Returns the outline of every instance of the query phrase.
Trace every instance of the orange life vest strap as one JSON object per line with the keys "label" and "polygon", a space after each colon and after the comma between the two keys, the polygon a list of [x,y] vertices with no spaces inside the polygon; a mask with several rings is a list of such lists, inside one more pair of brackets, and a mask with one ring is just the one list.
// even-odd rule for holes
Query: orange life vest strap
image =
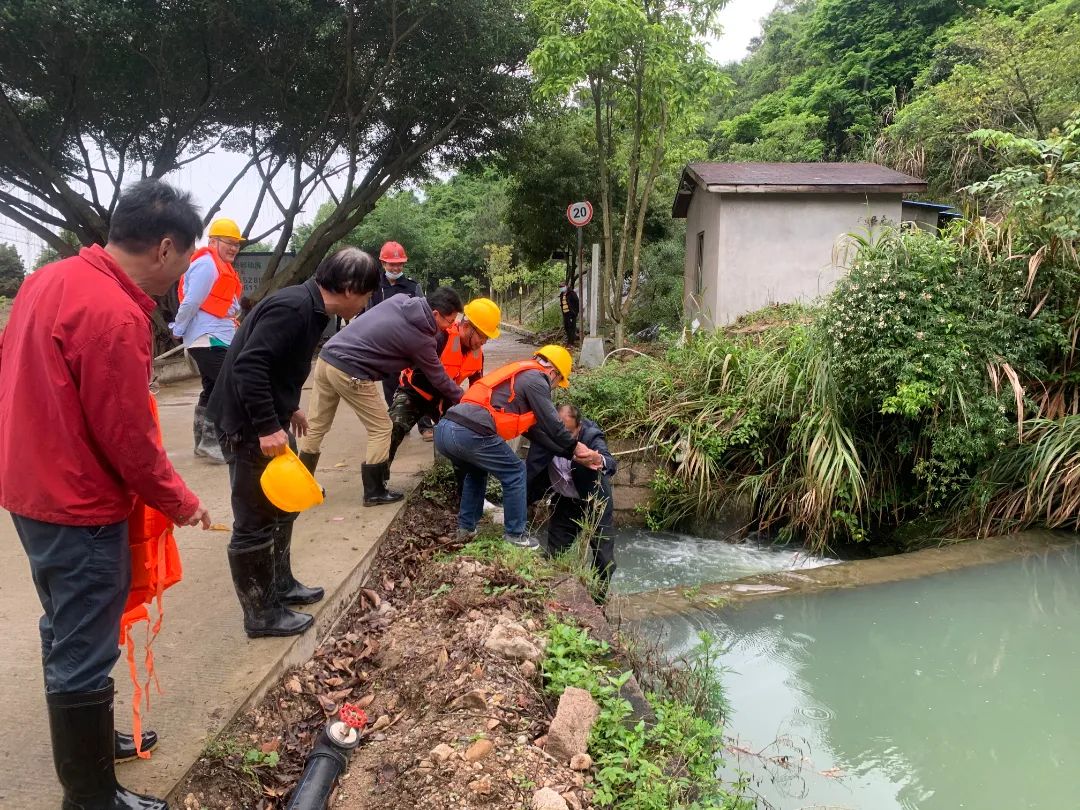
{"label": "orange life vest strap", "polygon": [[[164,615],[163,592],[182,578],[180,559],[173,532],[173,524],[166,516],[137,499],[128,521],[131,556],[131,587],[120,624],[119,643],[125,647],[129,671],[133,686],[132,725],[137,755],[141,758],[149,758],[150,754],[141,748],[141,704],[144,694],[149,711],[152,681],[158,693],[162,693],[154,665],[153,643],[161,629]],[[140,684],[135,659],[135,645],[132,631],[135,624],[146,621],[147,627],[144,662],[146,677],[144,684]],[[161,440],[156,402],[151,395],[150,408],[158,425],[158,440]],[[148,607],[156,601],[157,617],[152,622]]]}

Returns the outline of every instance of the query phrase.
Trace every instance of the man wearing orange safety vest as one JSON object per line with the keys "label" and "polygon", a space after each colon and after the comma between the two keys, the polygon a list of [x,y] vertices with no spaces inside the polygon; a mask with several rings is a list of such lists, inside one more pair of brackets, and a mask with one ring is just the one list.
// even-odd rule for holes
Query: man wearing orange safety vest
{"label": "man wearing orange safety vest", "polygon": [[[463,309],[464,318],[436,336],[436,347],[442,364],[451,380],[460,386],[467,380],[471,385],[483,376],[484,362],[483,347],[486,342],[499,336],[500,308],[489,298],[478,298],[466,304]],[[436,422],[444,408],[445,401],[420,369],[408,368],[401,373],[397,391],[388,413],[393,424],[389,460],[391,464],[403,439],[425,415]]]}
{"label": "man wearing orange safety vest", "polygon": [[174,335],[183,339],[184,347],[199,368],[203,387],[195,410],[193,427],[195,455],[223,464],[225,459],[217,438],[216,427],[206,414],[206,407],[236,331],[243,289],[242,282],[233,265],[244,240],[236,221],[220,217],[210,224],[208,245],[195,251],[190,265],[178,287],[180,306],[171,327]]}
{"label": "man wearing orange safety vest", "polygon": [[538,539],[526,530],[526,474],[524,461],[516,455],[507,442],[521,435],[548,448],[555,456],[573,459],[586,466],[599,470],[603,463],[601,455],[575,439],[556,412],[551,396],[552,386],[568,387],[572,364],[571,356],[562,346],[548,345],[538,349],[532,359],[509,364],[487,375],[471,386],[458,404],[447,411],[435,430],[435,448],[465,474],[458,519],[458,538],[465,539],[473,536],[482,513],[488,475],[494,475],[503,484],[504,540],[518,547],[533,550],[539,547]]}

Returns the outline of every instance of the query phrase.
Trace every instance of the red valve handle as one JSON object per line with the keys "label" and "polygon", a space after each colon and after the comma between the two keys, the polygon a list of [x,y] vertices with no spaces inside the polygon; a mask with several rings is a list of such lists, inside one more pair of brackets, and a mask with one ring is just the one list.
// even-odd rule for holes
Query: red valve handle
{"label": "red valve handle", "polygon": [[354,729],[360,730],[367,724],[368,720],[366,713],[362,710],[351,704],[343,704],[339,712],[339,716],[342,722]]}

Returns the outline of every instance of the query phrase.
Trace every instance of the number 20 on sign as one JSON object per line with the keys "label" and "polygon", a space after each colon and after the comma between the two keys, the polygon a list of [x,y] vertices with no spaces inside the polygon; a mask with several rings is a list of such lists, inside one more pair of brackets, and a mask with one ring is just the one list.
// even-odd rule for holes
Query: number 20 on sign
{"label": "number 20 on sign", "polygon": [[579,228],[586,226],[591,220],[593,216],[593,207],[591,203],[587,201],[571,203],[567,209],[567,216],[570,223]]}

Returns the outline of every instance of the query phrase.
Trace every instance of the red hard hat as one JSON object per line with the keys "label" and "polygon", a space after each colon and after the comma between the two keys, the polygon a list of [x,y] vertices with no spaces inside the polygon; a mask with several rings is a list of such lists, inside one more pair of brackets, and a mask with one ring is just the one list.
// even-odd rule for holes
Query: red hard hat
{"label": "red hard hat", "polygon": [[403,263],[407,262],[407,256],[405,250],[402,245],[396,242],[391,241],[384,244],[381,249],[379,256],[380,262]]}

